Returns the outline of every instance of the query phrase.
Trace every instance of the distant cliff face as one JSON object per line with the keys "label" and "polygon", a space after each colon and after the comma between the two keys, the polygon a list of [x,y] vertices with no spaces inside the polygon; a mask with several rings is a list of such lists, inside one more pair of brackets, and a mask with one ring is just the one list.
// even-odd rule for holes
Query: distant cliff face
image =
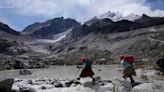
{"label": "distant cliff face", "polygon": [[60,18],[55,18],[42,23],[35,23],[31,25],[30,25],[23,30],[22,33],[23,34],[28,35],[35,38],[52,38],[53,36],[54,35],[59,33],[64,32],[71,28],[73,28],[80,25],[81,24],[76,21],[77,20],[71,19],[69,18],[65,19],[62,17]]}

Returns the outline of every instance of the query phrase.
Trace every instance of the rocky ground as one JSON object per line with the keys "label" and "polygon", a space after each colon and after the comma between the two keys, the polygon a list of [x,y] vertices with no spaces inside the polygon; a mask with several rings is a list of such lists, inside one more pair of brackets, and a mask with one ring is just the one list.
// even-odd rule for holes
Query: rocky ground
{"label": "rocky ground", "polygon": [[[163,74],[159,71],[149,67],[141,68],[137,68],[136,70],[137,76],[134,77],[136,81],[138,83],[136,86],[132,87],[128,80],[125,80],[121,78],[121,70],[120,72],[121,67],[118,65],[101,65],[97,66],[93,66],[93,70],[95,73],[95,77],[98,80],[93,83],[92,82],[90,78],[82,78],[80,81],[75,79],[79,73],[76,76],[74,75],[77,70],[74,66],[57,66],[53,67],[50,69],[40,69],[30,70],[32,73],[32,75],[19,75],[19,71],[18,70],[14,70],[0,71],[2,72],[0,74],[4,73],[1,76],[0,87],[2,86],[1,85],[6,83],[13,84],[12,86],[4,86],[10,88],[15,92],[69,92],[119,92],[163,92],[164,88],[164,79]],[[5,81],[6,82],[2,81],[2,77],[11,77],[15,80],[14,81],[13,83]]]}

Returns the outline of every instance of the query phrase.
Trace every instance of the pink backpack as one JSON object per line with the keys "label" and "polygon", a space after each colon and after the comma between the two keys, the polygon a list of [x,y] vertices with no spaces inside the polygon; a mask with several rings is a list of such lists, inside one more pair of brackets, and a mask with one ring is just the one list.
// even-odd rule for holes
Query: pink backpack
{"label": "pink backpack", "polygon": [[134,60],[134,57],[131,55],[124,55],[124,59],[126,63],[127,61],[129,64],[133,64]]}

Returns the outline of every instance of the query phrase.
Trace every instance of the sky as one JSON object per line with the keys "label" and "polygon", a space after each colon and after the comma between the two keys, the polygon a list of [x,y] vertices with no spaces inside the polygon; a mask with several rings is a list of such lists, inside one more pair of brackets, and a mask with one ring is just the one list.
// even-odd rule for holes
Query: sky
{"label": "sky", "polygon": [[164,16],[164,0],[0,0],[0,22],[6,23],[7,24],[12,28],[18,31],[22,31],[27,26],[36,22],[43,22],[50,19],[63,16],[65,18],[71,18],[75,19],[80,22],[84,22],[88,20],[105,12],[109,11],[122,13],[123,15],[127,15],[131,13],[137,14],[139,15],[146,14],[150,16]]}

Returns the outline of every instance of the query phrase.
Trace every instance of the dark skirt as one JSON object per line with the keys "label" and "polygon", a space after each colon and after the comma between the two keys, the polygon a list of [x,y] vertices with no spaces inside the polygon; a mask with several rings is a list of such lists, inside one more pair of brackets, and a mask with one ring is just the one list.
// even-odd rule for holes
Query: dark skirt
{"label": "dark skirt", "polygon": [[123,77],[125,77],[125,78],[133,75],[136,76],[136,73],[133,67],[134,66],[130,66],[126,68],[123,70]]}
{"label": "dark skirt", "polygon": [[92,77],[94,74],[94,72],[93,72],[91,67],[85,67],[82,71],[80,75],[80,77]]}

